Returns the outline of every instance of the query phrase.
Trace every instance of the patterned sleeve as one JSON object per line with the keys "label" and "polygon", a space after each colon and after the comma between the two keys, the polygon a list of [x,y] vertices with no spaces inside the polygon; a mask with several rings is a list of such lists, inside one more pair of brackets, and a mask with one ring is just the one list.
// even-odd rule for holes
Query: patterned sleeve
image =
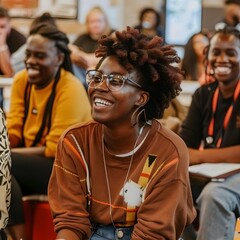
{"label": "patterned sleeve", "polygon": [[8,212],[10,204],[11,184],[11,177],[10,172],[11,162],[11,158],[9,146],[8,135],[6,127],[4,115],[1,109],[0,110],[0,229],[2,229],[6,227],[8,220]]}

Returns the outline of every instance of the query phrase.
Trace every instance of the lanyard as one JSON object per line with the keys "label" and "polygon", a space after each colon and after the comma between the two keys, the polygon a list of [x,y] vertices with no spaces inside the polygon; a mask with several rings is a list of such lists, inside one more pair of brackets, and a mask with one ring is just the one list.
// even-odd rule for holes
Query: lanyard
{"label": "lanyard", "polygon": [[[229,107],[224,118],[222,129],[219,139],[217,141],[216,147],[219,148],[221,144],[223,135],[223,131],[227,128],[229,121],[231,117],[234,105],[240,93],[240,79],[234,91],[233,99],[232,103]],[[219,93],[219,86],[214,93],[212,101],[212,116],[208,129],[208,136],[213,139],[215,119],[214,119],[218,101]]]}

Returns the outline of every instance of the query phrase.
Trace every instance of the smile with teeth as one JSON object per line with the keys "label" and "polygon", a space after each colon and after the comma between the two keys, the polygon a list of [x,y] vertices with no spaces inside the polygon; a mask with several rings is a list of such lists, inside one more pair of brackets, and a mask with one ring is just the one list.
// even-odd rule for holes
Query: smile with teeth
{"label": "smile with teeth", "polygon": [[99,98],[95,98],[94,100],[94,104],[97,106],[108,106],[112,105],[112,103],[106,100]]}
{"label": "smile with teeth", "polygon": [[219,66],[215,67],[215,73],[220,74],[230,74],[231,72],[231,68],[227,66]]}
{"label": "smile with teeth", "polygon": [[28,68],[27,71],[29,76],[37,76],[38,75],[40,71],[37,69],[32,68]]}

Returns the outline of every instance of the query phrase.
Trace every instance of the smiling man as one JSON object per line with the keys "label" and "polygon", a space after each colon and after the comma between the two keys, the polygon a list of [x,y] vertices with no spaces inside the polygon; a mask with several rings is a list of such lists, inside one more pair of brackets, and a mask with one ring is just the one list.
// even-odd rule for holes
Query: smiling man
{"label": "smiling man", "polygon": [[[180,135],[184,140],[188,147],[190,156],[190,165],[205,163],[240,163],[240,124],[239,124],[240,110],[240,32],[232,27],[227,27],[216,32],[210,40],[210,44],[207,53],[208,66],[212,68],[215,82],[203,86],[197,90],[193,96],[191,105],[186,119],[183,125]],[[240,216],[240,175],[239,173],[227,178],[224,182],[218,183],[211,182],[205,185],[195,181],[191,181],[194,199],[200,211],[200,226],[198,231],[197,240],[233,240],[236,218]]]}

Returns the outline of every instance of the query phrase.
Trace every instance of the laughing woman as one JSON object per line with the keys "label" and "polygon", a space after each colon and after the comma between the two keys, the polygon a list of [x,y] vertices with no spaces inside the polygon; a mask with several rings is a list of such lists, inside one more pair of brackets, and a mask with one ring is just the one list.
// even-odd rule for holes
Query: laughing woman
{"label": "laughing woman", "polygon": [[135,240],[178,239],[184,229],[195,217],[195,212],[192,202],[188,173],[188,155],[186,146],[180,138],[171,131],[162,126],[155,118],[160,118],[171,100],[180,92],[181,75],[179,70],[171,65],[175,61],[179,60],[174,50],[168,46],[162,46],[162,39],[156,36],[152,40],[141,34],[135,29],[128,28],[122,32],[116,32],[116,38],[102,37],[96,55],[101,58],[97,66],[87,72],[88,91],[92,107],[92,114],[94,121],[88,124],[79,124],[70,129],[63,134],[59,143],[49,187],[49,198],[54,218],[55,230],[57,234],[57,239],[74,240],[87,239],[110,239]]}
{"label": "laughing woman", "polygon": [[10,110],[7,116],[7,123],[9,134],[10,145],[12,152],[12,194],[8,229],[11,235],[14,240],[26,239],[25,235],[24,220],[22,208],[22,195],[43,194],[47,194],[48,181],[51,173],[57,142],[63,131],[70,126],[80,121],[86,121],[91,119],[91,109],[86,92],[82,84],[74,76],[71,72],[72,68],[68,46],[68,39],[65,34],[52,25],[41,24],[31,30],[30,35],[27,41],[25,61],[26,69],[15,75],[11,97]]}

